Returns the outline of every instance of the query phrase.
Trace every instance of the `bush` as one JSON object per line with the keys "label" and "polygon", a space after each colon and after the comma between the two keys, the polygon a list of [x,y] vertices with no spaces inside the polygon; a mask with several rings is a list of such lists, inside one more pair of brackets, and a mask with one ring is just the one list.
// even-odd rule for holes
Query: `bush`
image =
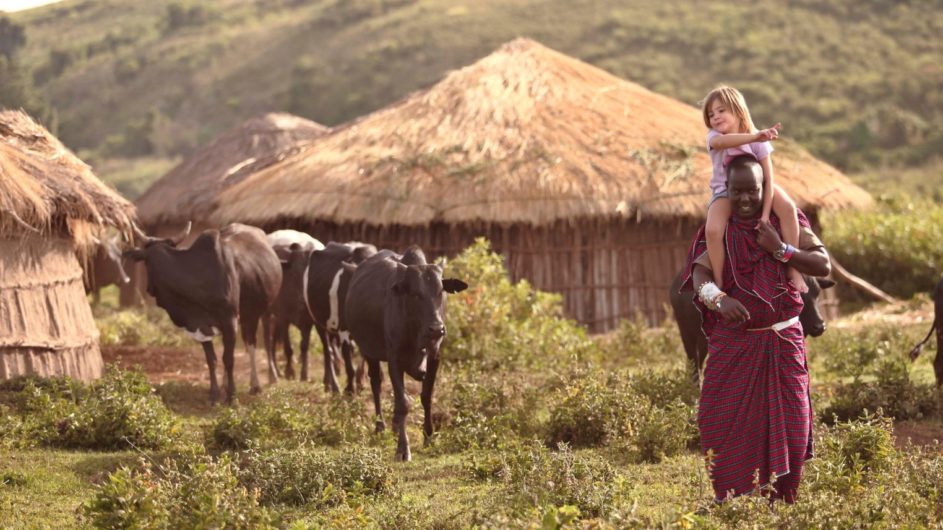
{"label": "bush", "polygon": [[910,380],[908,362],[899,358],[887,358],[882,360],[876,370],[876,381],[868,382],[856,380],[849,384],[837,386],[829,404],[823,412],[823,422],[846,421],[856,418],[869,411],[883,410],[884,414],[897,420],[916,419],[935,414],[938,409],[937,391],[930,385],[916,385]]}
{"label": "bush", "polygon": [[634,437],[638,423],[653,406],[648,399],[632,391],[629,378],[619,373],[612,373],[603,379],[588,370],[569,376],[560,392],[561,399],[552,405],[546,429],[548,445],[553,447],[560,443],[570,444],[574,447],[586,447],[606,445],[619,438]]}
{"label": "bush", "polygon": [[93,527],[102,529],[131,528],[165,529],[188,528],[263,529],[273,528],[273,516],[259,505],[258,494],[243,487],[238,480],[239,470],[226,454],[217,459],[205,456],[183,457],[179,460],[171,459],[156,467],[143,458],[136,469],[123,466],[113,473],[101,484],[97,486],[94,498],[83,505],[82,511]]}
{"label": "bush", "polygon": [[695,442],[699,439],[699,435],[696,420],[696,411],[693,406],[677,401],[664,407],[652,407],[637,423],[636,434],[626,449],[629,456],[637,461],[653,463],[657,463],[665,459],[682,453]]}
{"label": "bush", "polygon": [[167,447],[178,438],[179,424],[154,391],[142,373],[109,367],[103,377],[86,388],[79,383],[54,380],[39,382],[27,380],[18,395],[20,419],[9,421],[5,427],[15,429],[15,434],[0,435],[0,439],[16,438],[15,444],[20,446],[41,445],[56,447],[104,450],[137,448],[152,449]]}
{"label": "bush", "polygon": [[815,478],[809,487],[813,489],[827,489],[834,492],[848,494],[867,483],[869,479],[889,469],[896,455],[893,439],[893,426],[891,420],[879,412],[874,415],[867,415],[855,420],[839,423],[818,433],[816,437],[817,458],[810,462],[808,475]]}
{"label": "bush", "polygon": [[649,367],[654,363],[665,363],[674,364],[685,359],[685,355],[676,323],[668,310],[668,316],[658,327],[651,327],[642,313],[638,312],[633,320],[623,319],[616,330],[597,339],[604,360],[612,361],[616,360],[623,361],[627,360],[643,367]]}
{"label": "bush", "polygon": [[311,506],[316,508],[339,504],[349,495],[384,494],[392,490],[394,480],[392,468],[377,450],[364,447],[348,446],[339,454],[302,448],[288,450],[280,449],[264,452],[253,450],[240,455],[239,481],[250,491],[258,491],[260,503],[267,506],[280,505]]}
{"label": "bush", "polygon": [[472,456],[466,466],[474,477],[480,480],[497,480],[503,483],[508,493],[525,504],[531,506],[558,505],[573,505],[588,516],[597,516],[605,514],[611,506],[623,481],[604,459],[587,453],[576,454],[565,444],[560,445],[558,451],[551,451],[536,440],[529,443],[521,444],[496,453],[492,452]]}
{"label": "bush", "polygon": [[827,229],[829,251],[839,262],[853,267],[852,272],[894,295],[908,298],[919,292],[929,292],[937,282],[943,269],[943,247],[939,243],[943,238],[943,204],[903,196],[891,197],[884,196],[875,210],[853,212],[845,211],[822,219]]}
{"label": "bush", "polygon": [[593,344],[582,327],[563,316],[561,295],[537,291],[524,279],[516,284],[511,282],[500,255],[493,252],[487,240],[480,238],[445,266],[445,276],[460,278],[470,285],[468,289],[451,297],[455,302],[449,304],[446,318],[448,331],[443,348],[450,360],[481,363],[483,370],[508,371],[520,367],[545,367],[554,365],[563,359],[583,358],[593,351]]}
{"label": "bush", "polygon": [[366,419],[361,402],[342,396],[331,396],[326,404],[315,405],[283,388],[275,388],[268,393],[265,400],[259,400],[246,407],[224,408],[205,431],[206,446],[218,450],[239,450],[268,447],[298,447],[311,443],[331,445],[365,441],[370,435],[370,428]]}

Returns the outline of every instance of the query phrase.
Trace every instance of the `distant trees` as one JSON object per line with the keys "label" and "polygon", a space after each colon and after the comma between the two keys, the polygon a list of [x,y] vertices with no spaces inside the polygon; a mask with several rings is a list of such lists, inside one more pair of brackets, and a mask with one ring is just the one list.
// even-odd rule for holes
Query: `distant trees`
{"label": "distant trees", "polygon": [[9,17],[4,16],[0,18],[0,52],[4,55],[7,60],[12,59],[16,51],[26,43],[25,31],[23,26],[12,21]]}
{"label": "distant trees", "polygon": [[14,22],[10,18],[4,16],[0,18],[0,108],[23,109],[32,116],[45,124],[47,128],[55,134],[57,126],[55,112],[38,94],[34,87],[32,77],[27,69],[16,59],[16,53],[26,42],[25,30],[23,26]]}

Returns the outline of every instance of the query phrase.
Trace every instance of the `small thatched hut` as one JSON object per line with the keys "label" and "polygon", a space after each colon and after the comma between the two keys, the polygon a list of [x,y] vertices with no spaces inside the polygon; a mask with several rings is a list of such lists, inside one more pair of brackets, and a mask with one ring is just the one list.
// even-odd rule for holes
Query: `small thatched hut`
{"label": "small thatched hut", "polygon": [[[704,146],[706,132],[699,110],[525,39],[517,39],[471,66],[449,73],[440,83],[318,138],[300,152],[253,175],[221,194],[215,222],[240,221],[269,228],[294,227],[328,240],[357,239],[396,249],[416,242],[433,255],[456,253],[484,234],[505,257],[514,278],[527,278],[539,288],[563,293],[568,313],[599,332],[640,311],[653,320],[663,318],[668,286],[681,265],[692,235],[705,216],[711,165]],[[775,157],[778,180],[807,211],[867,205],[871,197],[833,168],[817,160],[789,140],[779,140]]]}
{"label": "small thatched hut", "polygon": [[[153,236],[169,236],[178,233],[188,222],[192,222],[191,241],[204,229],[214,225],[208,220],[212,207],[222,190],[241,181],[250,174],[279,161],[296,152],[306,143],[326,133],[329,129],[319,124],[287,113],[269,113],[250,119],[226,132],[182,161],[152,185],[136,202],[142,227]],[[142,265],[137,265],[131,271],[132,284],[122,290],[122,305],[137,302],[139,293],[143,292],[143,280]]]}
{"label": "small thatched hut", "polygon": [[0,111],[0,380],[22,375],[67,376],[89,381],[100,376],[102,368],[97,329],[83,288],[83,272],[77,255],[86,257],[105,227],[112,227],[129,236],[135,208],[94,176],[91,170],[47,131],[20,111]]}

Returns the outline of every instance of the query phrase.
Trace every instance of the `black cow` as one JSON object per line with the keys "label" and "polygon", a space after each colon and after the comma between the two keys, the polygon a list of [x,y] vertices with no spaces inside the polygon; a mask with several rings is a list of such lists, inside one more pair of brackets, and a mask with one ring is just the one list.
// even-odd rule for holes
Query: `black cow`
{"label": "black cow", "polygon": [[358,389],[352,358],[353,347],[346,321],[346,296],[350,282],[357,265],[378,252],[373,245],[356,242],[341,243],[330,242],[325,249],[311,253],[304,289],[310,315],[314,322],[323,346],[325,390],[336,392],[340,392],[332,360],[340,354],[343,359],[347,374],[346,392],[351,393]]}
{"label": "black cow", "polygon": [[99,302],[101,289],[112,284],[119,285],[128,283],[130,280],[123,267],[121,251],[118,244],[118,235],[104,241],[100,241],[96,248],[95,254],[84,264],[84,285],[86,294],[92,293],[95,303]]}
{"label": "black cow", "polygon": [[367,362],[376,414],[376,429],[380,433],[385,427],[380,408],[380,391],[382,379],[380,363],[387,362],[394,395],[393,427],[398,433],[398,443],[395,455],[397,460],[409,461],[411,456],[405,425],[408,403],[404,386],[404,372],[422,383],[421,399],[424,410],[424,437],[427,444],[432,436],[431,407],[432,396],[439,360],[439,349],[446,332],[444,321],[444,292],[455,293],[467,289],[467,284],[457,279],[442,279],[442,269],[437,265],[427,264],[421,250],[413,249],[401,257],[386,249],[359,265],[351,280],[347,296],[346,314],[351,335]]}
{"label": "black cow", "polygon": [[937,333],[937,353],[933,363],[937,386],[943,385],[943,330],[943,294],[943,278],[937,285],[933,293],[933,297],[935,309],[934,316],[934,320],[926,337],[916,346],[911,350],[910,355],[911,360],[916,360],[920,353],[924,344],[928,341],[935,329]]}
{"label": "black cow", "polygon": [[308,353],[311,329],[314,324],[307,309],[303,285],[307,271],[309,257],[313,251],[323,249],[324,245],[319,241],[306,233],[293,230],[278,230],[267,235],[267,239],[281,262],[283,273],[283,281],[275,302],[272,306],[272,314],[274,319],[273,348],[277,350],[278,341],[283,341],[286,359],[285,377],[294,379],[293,354],[289,337],[289,325],[295,325],[301,332],[300,356],[302,381],[308,381]]}
{"label": "black cow", "polygon": [[[695,383],[699,381],[700,374],[707,352],[707,339],[701,328],[702,322],[700,313],[694,303],[694,290],[678,291],[683,281],[680,273],[672,282],[669,292],[670,301],[685,351],[692,370],[692,378]],[[804,303],[803,309],[799,316],[805,336],[819,337],[826,331],[826,325],[816,306],[815,302],[823,290],[834,286],[836,282],[825,278],[817,278],[806,275],[804,277],[809,288],[808,292],[801,295]]]}
{"label": "black cow", "polygon": [[155,298],[157,305],[165,309],[173,322],[202,344],[210,373],[210,398],[215,403],[219,397],[215,368],[216,359],[211,338],[218,333],[222,333],[224,366],[226,373],[226,401],[231,404],[235,391],[233,372],[236,329],[238,319],[251,364],[251,388],[254,393],[260,390],[255,361],[255,342],[258,323],[262,319],[267,353],[270,383],[277,380],[271,341],[269,309],[276,297],[282,281],[282,270],[277,256],[267,242],[264,231],[254,227],[232,223],[220,230],[211,229],[204,231],[188,249],[177,249],[176,245],[189,233],[189,224],[184,234],[172,239],[151,238],[137,230],[142,247],[127,251],[125,255],[136,261],[143,260],[146,266],[148,293]]}

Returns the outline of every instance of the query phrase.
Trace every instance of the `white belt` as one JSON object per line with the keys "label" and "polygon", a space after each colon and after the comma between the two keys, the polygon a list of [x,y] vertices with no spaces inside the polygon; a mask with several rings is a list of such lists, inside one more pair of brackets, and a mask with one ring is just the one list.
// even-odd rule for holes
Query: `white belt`
{"label": "white belt", "polygon": [[755,328],[749,329],[746,331],[764,331],[771,330],[777,332],[790,327],[794,325],[799,322],[799,317],[795,316],[788,320],[776,323],[766,327],[760,328]]}

